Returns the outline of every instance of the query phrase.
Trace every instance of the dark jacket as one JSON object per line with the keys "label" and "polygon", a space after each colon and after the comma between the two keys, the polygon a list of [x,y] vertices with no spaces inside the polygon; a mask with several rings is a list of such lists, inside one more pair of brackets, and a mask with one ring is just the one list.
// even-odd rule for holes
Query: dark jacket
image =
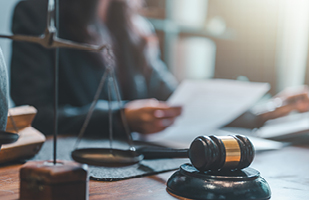
{"label": "dark jacket", "polygon": [[[52,133],[53,117],[53,86],[54,50],[49,50],[39,45],[25,42],[13,42],[13,48],[11,66],[11,96],[16,105],[34,105],[38,110],[38,114],[34,121],[33,126],[46,134]],[[101,77],[105,70],[104,62],[97,58],[96,53],[69,49],[60,49],[59,80],[59,133],[77,133],[80,129],[85,118],[98,86]],[[149,61],[147,69],[136,65],[132,57],[136,56],[131,49],[130,45],[121,46],[125,52],[125,59],[122,63],[126,63],[122,66],[117,66],[117,73],[118,77],[123,77],[125,81],[120,84],[123,100],[130,101],[135,99],[156,98],[160,100],[166,100],[171,94],[176,87],[176,81],[166,68],[160,58],[159,51],[156,49],[152,59]],[[13,20],[12,30],[14,34],[36,35],[40,35],[44,32],[46,25],[46,19],[47,1],[43,0],[30,0],[20,2],[15,9]],[[105,87],[102,92],[100,99],[96,107],[88,128],[86,134],[95,133],[103,134],[107,135],[108,129],[108,125],[107,88]],[[114,131],[120,135],[123,131],[123,127],[119,115],[119,106],[113,101]],[[60,28],[59,35],[61,38],[70,39],[70,35],[66,29],[65,25],[61,24],[61,16],[60,18]],[[146,23],[142,23],[143,28],[151,31],[151,27]]]}
{"label": "dark jacket", "polygon": [[0,50],[0,130],[4,130],[6,129],[8,110],[8,89],[7,85],[8,85],[7,75],[7,71],[3,55],[1,49]]}

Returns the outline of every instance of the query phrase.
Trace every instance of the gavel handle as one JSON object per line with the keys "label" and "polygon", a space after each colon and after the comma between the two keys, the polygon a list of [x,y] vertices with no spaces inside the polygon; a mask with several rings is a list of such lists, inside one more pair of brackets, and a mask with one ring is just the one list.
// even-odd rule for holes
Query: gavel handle
{"label": "gavel handle", "polygon": [[142,147],[137,149],[137,152],[144,155],[144,159],[156,159],[173,158],[188,158],[188,149],[177,149],[161,147]]}

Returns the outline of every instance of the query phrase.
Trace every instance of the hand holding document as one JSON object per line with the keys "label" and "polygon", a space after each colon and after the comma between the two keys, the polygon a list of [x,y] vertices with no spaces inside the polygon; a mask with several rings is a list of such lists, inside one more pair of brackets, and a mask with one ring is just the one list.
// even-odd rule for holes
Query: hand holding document
{"label": "hand holding document", "polygon": [[169,106],[164,102],[159,101],[155,99],[142,99],[140,100],[135,100],[127,103],[124,111],[130,130],[138,132],[142,134],[150,134],[158,132],[163,130],[167,127],[171,126],[174,122],[177,117],[181,114],[182,107],[176,106]]}

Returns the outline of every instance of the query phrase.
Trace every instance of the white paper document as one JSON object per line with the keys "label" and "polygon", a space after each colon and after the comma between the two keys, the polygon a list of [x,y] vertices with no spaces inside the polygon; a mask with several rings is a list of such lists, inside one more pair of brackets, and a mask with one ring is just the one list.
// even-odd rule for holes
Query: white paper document
{"label": "white paper document", "polygon": [[177,119],[174,125],[159,133],[147,136],[146,140],[172,147],[188,147],[194,138],[201,135],[213,135],[217,133],[219,128],[229,123],[249,109],[269,90],[270,86],[266,83],[243,82],[234,80],[212,79],[213,80],[195,81],[184,81],[170,98],[167,102],[172,106],[177,106],[181,105],[183,109],[182,115]]}
{"label": "white paper document", "polygon": [[270,88],[269,84],[265,83],[244,82],[235,80],[217,79],[210,79],[212,80],[194,81],[183,81],[181,84],[168,100],[168,104],[172,106],[183,106],[183,111],[181,116],[175,122],[174,126],[179,127],[197,126],[202,125],[211,128],[217,128],[225,125],[229,123],[253,106]]}
{"label": "white paper document", "polygon": [[305,112],[307,113],[296,113],[283,117],[269,121],[262,127],[261,128],[256,130],[255,134],[259,137],[277,140],[287,140],[304,136],[305,135],[309,135],[309,112]]}
{"label": "white paper document", "polygon": [[[168,147],[179,149],[185,148],[189,148],[193,140],[197,137],[201,135],[205,135],[210,136],[208,135],[225,136],[238,134],[240,133],[231,132],[223,130],[207,130],[200,128],[186,129],[188,128],[182,129],[176,129],[178,128],[172,130],[175,132],[169,134],[163,135],[162,136],[151,142],[153,143]],[[255,149],[255,151],[260,151],[275,150],[283,148],[286,144],[283,143],[270,140],[254,137],[254,135],[247,135],[247,136],[253,144]]]}

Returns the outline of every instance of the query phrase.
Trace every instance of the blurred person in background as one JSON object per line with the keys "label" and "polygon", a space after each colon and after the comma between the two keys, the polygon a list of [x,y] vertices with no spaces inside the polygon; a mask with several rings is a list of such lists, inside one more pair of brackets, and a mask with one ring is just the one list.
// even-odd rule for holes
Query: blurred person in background
{"label": "blurred person in background", "polygon": [[[175,79],[166,68],[160,57],[158,48],[157,39],[149,23],[144,19],[135,13],[135,9],[139,6],[138,1],[86,0],[60,0],[60,18],[59,37],[82,43],[87,43],[99,45],[109,44],[113,47],[116,57],[116,71],[123,101],[126,106],[125,114],[131,130],[143,133],[151,133],[160,131],[172,124],[176,116],[180,115],[181,109],[169,107],[164,101],[170,96],[177,86]],[[38,110],[38,114],[32,125],[46,134],[52,133],[53,107],[53,75],[54,57],[53,50],[49,50],[39,45],[25,42],[13,42],[13,47],[11,67],[11,95],[16,105],[22,105],[27,104],[35,106]],[[102,53],[67,49],[61,49],[59,61],[59,133],[75,133],[79,131],[83,123],[98,86],[101,77],[105,70],[105,59]],[[12,30],[14,34],[41,35],[46,27],[46,21],[47,0],[30,0],[20,2],[15,9]],[[107,87],[105,87],[96,106],[87,131],[93,133],[108,132],[108,98]],[[118,104],[113,102],[114,129],[116,134],[123,132]]]}
{"label": "blurred person in background", "polygon": [[[181,114],[181,107],[169,107],[165,102],[177,87],[177,83],[160,58],[157,38],[152,27],[147,20],[136,13],[143,2],[138,0],[60,0],[60,16],[59,37],[78,42],[98,45],[109,44],[113,47],[116,59],[116,66],[115,70],[123,101],[125,114],[131,131],[146,134],[158,132],[173,124],[174,120]],[[46,134],[52,133],[53,105],[53,80],[54,52],[36,44],[14,41],[11,66],[11,95],[16,105],[22,105],[26,104],[35,106],[38,110],[38,114],[32,125]],[[60,49],[59,64],[59,133],[78,133],[86,117],[87,112],[93,99],[101,77],[105,70],[105,57],[100,53],[68,49]],[[47,0],[30,0],[20,2],[15,9],[12,30],[14,34],[41,35],[46,27],[46,21]],[[278,96],[287,103],[283,106],[262,114],[257,115],[247,112],[233,122],[228,126],[238,126],[254,128],[262,125],[267,120],[285,115],[294,110],[302,112],[307,111],[309,107],[308,90],[295,94],[282,94]],[[108,96],[107,87],[105,86],[85,134],[108,132]],[[118,135],[123,134],[124,129],[120,115],[120,108],[117,103],[113,101],[114,132]]]}

